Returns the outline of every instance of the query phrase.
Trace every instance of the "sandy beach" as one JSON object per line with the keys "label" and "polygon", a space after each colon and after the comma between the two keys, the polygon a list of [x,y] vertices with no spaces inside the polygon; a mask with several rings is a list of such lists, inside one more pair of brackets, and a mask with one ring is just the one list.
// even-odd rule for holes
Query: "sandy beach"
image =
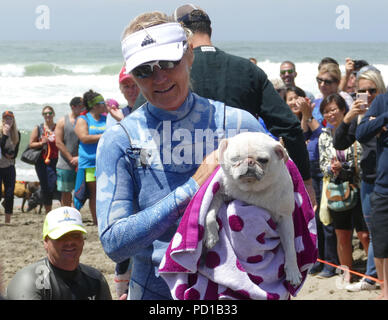
{"label": "sandy beach", "polygon": [[[41,236],[44,214],[38,214],[33,211],[26,213],[22,213],[20,208],[15,208],[11,225],[4,225],[4,213],[0,212],[0,266],[1,270],[0,277],[0,293],[4,296],[5,289],[16,272],[23,267],[45,256],[45,252],[43,246]],[[336,276],[328,279],[319,279],[314,276],[308,276],[303,287],[299,293],[293,300],[372,300],[376,299],[380,292],[378,290],[353,293],[345,290],[340,276]],[[114,271],[115,263],[106,256],[99,241],[97,227],[92,225],[92,218],[86,205],[81,211],[84,223],[88,232],[83,253],[81,257],[81,262],[92,266],[100,270],[106,278],[109,283],[113,299],[117,299],[114,287]],[[359,248],[358,242],[355,238],[353,242],[355,249],[353,254],[355,271],[364,272],[366,260],[365,252]],[[54,207],[60,206],[58,202],[54,202]]]}

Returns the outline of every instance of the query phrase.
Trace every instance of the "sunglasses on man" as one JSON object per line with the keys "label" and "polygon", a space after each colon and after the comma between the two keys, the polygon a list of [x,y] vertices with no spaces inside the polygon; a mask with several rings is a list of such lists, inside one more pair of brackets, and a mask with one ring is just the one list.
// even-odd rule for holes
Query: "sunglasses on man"
{"label": "sunglasses on man", "polygon": [[287,74],[285,73],[291,74],[295,72],[295,70],[293,69],[288,69],[284,70],[280,70],[280,74],[283,75]]}
{"label": "sunglasses on man", "polygon": [[142,64],[132,70],[132,74],[137,78],[138,78],[142,79],[151,77],[153,73],[155,65],[156,66],[157,66],[162,70],[170,70],[174,68],[179,64],[181,60],[175,61],[168,61],[159,60],[155,61]]}

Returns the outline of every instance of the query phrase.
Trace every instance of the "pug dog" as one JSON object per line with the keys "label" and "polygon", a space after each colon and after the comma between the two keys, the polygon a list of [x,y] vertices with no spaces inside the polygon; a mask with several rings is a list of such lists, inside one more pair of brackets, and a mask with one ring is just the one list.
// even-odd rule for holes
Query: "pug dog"
{"label": "pug dog", "polygon": [[285,266],[286,280],[293,285],[300,284],[302,277],[297,264],[294,237],[293,214],[295,203],[293,182],[286,166],[288,155],[283,145],[266,134],[255,132],[246,132],[221,141],[218,149],[220,166],[223,171],[223,176],[219,190],[214,196],[205,220],[205,246],[210,249],[216,244],[219,239],[218,232],[219,228],[216,218],[217,213],[224,201],[236,199],[251,205],[266,209],[277,224],[281,244],[285,253]]}

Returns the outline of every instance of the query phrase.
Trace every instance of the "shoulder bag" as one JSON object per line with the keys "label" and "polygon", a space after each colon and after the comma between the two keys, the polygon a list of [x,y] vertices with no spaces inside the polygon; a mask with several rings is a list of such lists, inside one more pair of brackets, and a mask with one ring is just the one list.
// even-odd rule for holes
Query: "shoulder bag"
{"label": "shoulder bag", "polygon": [[[27,147],[23,152],[21,156],[21,161],[26,162],[24,163],[32,164],[32,165],[36,164],[39,159],[41,156],[41,155],[43,148],[30,148],[28,145]],[[40,138],[41,134],[41,127],[39,124],[38,129],[38,139]]]}
{"label": "shoulder bag", "polygon": [[[358,201],[358,189],[354,184],[349,181],[344,181],[339,183],[331,182],[328,183],[326,191],[327,201],[328,208],[332,210],[337,212],[341,212],[349,210],[355,207]],[[357,152],[356,141],[354,144],[354,157],[355,171],[355,175],[357,175]]]}

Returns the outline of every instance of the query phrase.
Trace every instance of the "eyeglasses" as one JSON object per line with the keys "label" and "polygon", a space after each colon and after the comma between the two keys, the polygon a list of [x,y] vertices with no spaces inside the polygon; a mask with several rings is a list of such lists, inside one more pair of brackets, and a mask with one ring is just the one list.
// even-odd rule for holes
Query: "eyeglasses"
{"label": "eyeglasses", "polygon": [[142,79],[151,77],[153,73],[154,67],[157,66],[162,70],[169,70],[174,68],[179,64],[181,60],[175,61],[158,61],[160,60],[156,61],[145,63],[139,66],[132,70],[132,74],[136,77]]}
{"label": "eyeglasses", "polygon": [[367,89],[360,89],[356,91],[359,93],[364,93],[368,92],[371,96],[372,95],[377,93],[377,88],[371,88]]}
{"label": "eyeglasses", "polygon": [[291,74],[295,72],[295,70],[293,69],[289,69],[285,70],[280,70],[280,74],[283,75],[287,74],[285,73]]}
{"label": "eyeglasses", "polygon": [[326,85],[330,85],[336,82],[337,81],[333,80],[322,79],[318,77],[317,76],[316,81],[317,81],[319,85],[323,83]]}
{"label": "eyeglasses", "polygon": [[51,112],[43,112],[42,115],[45,116],[49,116],[53,115],[53,112],[49,111]]}
{"label": "eyeglasses", "polygon": [[335,113],[339,111],[339,108],[334,108],[334,109],[322,111],[324,112],[321,114],[326,115],[333,113]]}

